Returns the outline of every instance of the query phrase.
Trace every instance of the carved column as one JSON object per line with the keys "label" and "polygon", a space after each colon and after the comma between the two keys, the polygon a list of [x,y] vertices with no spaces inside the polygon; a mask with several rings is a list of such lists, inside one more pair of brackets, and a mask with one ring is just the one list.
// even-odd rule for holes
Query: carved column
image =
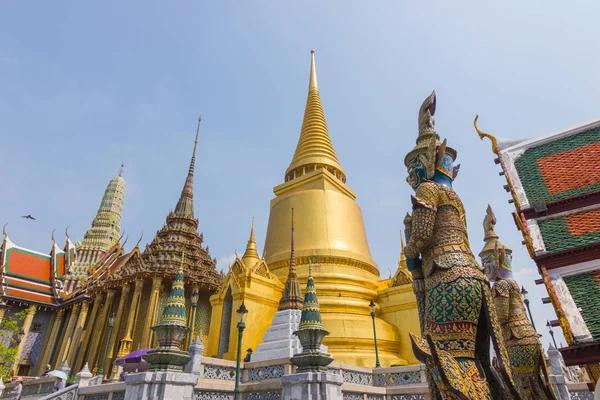
{"label": "carved column", "polygon": [[87,317],[89,306],[89,300],[84,300],[81,304],[81,308],[76,323],[72,341],[68,351],[66,358],[69,366],[73,366],[75,360],[75,356],[78,352],[81,347],[80,339]]}
{"label": "carved column", "polygon": [[107,317],[110,311],[111,307],[116,291],[113,289],[108,289],[106,299],[92,336],[90,352],[88,359],[88,364],[94,374],[98,353],[99,355],[105,346],[103,340],[105,332],[107,328],[106,326]]}
{"label": "carved column", "polygon": [[27,308],[27,313],[23,323],[22,330],[25,334],[23,339],[21,341],[18,346],[16,357],[12,368],[17,374],[17,369],[19,364],[21,355],[25,346],[35,313],[36,313],[37,307],[32,305]]}
{"label": "carved column", "polygon": [[115,345],[116,341],[119,336],[121,325],[121,321],[123,317],[124,310],[129,296],[130,289],[131,287],[129,283],[124,283],[115,318],[115,324],[113,330],[109,339],[109,343],[108,347],[109,351],[109,358],[107,359],[103,370],[107,372],[107,376],[110,376],[111,372],[111,364],[116,358],[116,354]]}
{"label": "carved column", "polygon": [[142,288],[143,288],[143,279],[136,279],[134,291],[131,303],[130,311],[126,327],[125,337],[121,340],[119,352],[117,356],[119,358],[124,356],[131,352],[131,348],[134,324],[138,311]]}
{"label": "carved column", "polygon": [[72,307],[70,315],[64,330],[61,340],[61,345],[58,353],[56,357],[54,368],[57,369],[63,361],[66,361],[66,353],[68,349],[73,331],[74,331],[76,319],[77,319],[81,304],[77,303]]}
{"label": "carved column", "polygon": [[60,327],[64,313],[63,309],[54,312],[49,323],[45,331],[44,339],[42,343],[41,352],[38,357],[35,368],[33,374],[36,376],[40,376],[47,362],[48,356],[50,352],[54,347],[54,341],[56,337],[57,332]]}
{"label": "carved column", "polygon": [[160,292],[160,288],[162,281],[162,277],[153,277],[152,282],[152,289],[149,303],[149,307],[142,333],[142,339],[140,344],[140,348],[146,348],[150,347],[151,342],[152,332],[151,327],[155,324],[156,314],[156,310],[158,303]]}
{"label": "carved column", "polygon": [[88,347],[90,339],[93,333],[97,318],[98,312],[104,301],[105,293],[103,292],[95,295],[93,301],[93,305],[89,320],[83,336],[83,340],[80,347],[76,357],[76,361],[72,367],[73,371],[79,371],[83,368],[85,356],[88,351]]}

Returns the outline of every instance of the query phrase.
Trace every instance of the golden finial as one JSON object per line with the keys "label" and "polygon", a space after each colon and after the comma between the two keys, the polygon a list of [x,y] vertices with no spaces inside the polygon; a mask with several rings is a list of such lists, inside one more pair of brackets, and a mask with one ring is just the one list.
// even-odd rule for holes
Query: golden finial
{"label": "golden finial", "polygon": [[254,216],[252,219],[251,232],[250,237],[250,241],[255,242],[254,225]]}
{"label": "golden finial", "polygon": [[121,247],[124,247],[128,240],[129,235],[127,233],[127,235],[124,242],[122,243]]}
{"label": "golden finial", "polygon": [[9,223],[5,223],[3,226],[3,232],[4,238],[7,238],[8,236],[6,231],[6,227],[8,224]]}
{"label": "golden finial", "polygon": [[143,232],[142,230],[141,235],[135,246],[135,247],[139,247],[140,242],[142,241],[143,236]]}
{"label": "golden finial", "polygon": [[483,132],[480,130],[477,123],[478,119],[478,115],[477,114],[474,120],[474,126],[481,140],[483,140],[485,136],[486,137],[491,141],[492,145],[492,152],[498,155],[498,151],[499,151],[498,147],[497,140],[493,135]]}
{"label": "golden finial", "polygon": [[67,239],[67,242],[70,238],[68,233],[68,229],[70,226],[69,224],[65,229],[65,235]]}
{"label": "golden finial", "polygon": [[314,89],[318,90],[318,85],[316,73],[315,58],[315,51],[311,49],[311,60],[310,75],[309,86],[309,90]]}
{"label": "golden finial", "polygon": [[54,233],[56,229],[55,228],[52,232],[51,237],[51,239],[53,243],[54,246],[56,243],[54,235]]}

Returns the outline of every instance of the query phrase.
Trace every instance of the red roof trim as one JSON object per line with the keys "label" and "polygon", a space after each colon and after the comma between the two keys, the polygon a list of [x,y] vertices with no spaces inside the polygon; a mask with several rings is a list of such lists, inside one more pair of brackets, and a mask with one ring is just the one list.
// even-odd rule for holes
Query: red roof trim
{"label": "red roof trim", "polygon": [[559,349],[565,362],[566,366],[570,366],[588,364],[596,363],[600,362],[600,341],[596,341],[596,342],[562,348]]}

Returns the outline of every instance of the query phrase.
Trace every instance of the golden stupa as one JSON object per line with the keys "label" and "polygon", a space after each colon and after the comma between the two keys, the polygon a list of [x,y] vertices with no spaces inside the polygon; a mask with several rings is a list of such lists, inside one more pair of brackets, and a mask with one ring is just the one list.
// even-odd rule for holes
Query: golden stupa
{"label": "golden stupa", "polygon": [[268,226],[263,256],[258,258],[253,230],[244,256],[235,260],[220,291],[211,297],[212,312],[211,329],[206,355],[234,359],[237,335],[234,313],[243,300],[249,310],[247,328],[244,334],[244,348],[256,348],[270,324],[282,294],[290,262],[290,238],[293,208],[295,213],[295,256],[298,278],[303,288],[306,284],[309,261],[313,266],[313,275],[318,295],[324,326],[331,334],[323,340],[336,362],[372,367],[375,363],[373,324],[368,306],[372,299],[378,304],[375,323],[381,365],[416,363],[408,339],[408,332],[419,332],[418,316],[409,274],[404,263],[400,262],[395,277],[380,281],[379,270],[370,253],[361,211],[355,200],[357,195],[346,185],[346,174],[338,159],[330,138],[319,93],[313,51],[311,51],[311,65],[307,102],[299,140],[292,161],[285,172],[284,183],[274,187],[275,198],[271,200]]}

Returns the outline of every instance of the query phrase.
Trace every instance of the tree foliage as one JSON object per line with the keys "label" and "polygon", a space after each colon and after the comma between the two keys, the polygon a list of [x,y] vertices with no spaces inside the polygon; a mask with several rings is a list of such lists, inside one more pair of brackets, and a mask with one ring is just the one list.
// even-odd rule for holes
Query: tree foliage
{"label": "tree foliage", "polygon": [[0,328],[0,376],[5,382],[9,377],[10,371],[16,359],[19,344],[19,334],[22,328],[23,322],[26,316],[27,310],[23,310],[12,315],[6,315],[2,320]]}

